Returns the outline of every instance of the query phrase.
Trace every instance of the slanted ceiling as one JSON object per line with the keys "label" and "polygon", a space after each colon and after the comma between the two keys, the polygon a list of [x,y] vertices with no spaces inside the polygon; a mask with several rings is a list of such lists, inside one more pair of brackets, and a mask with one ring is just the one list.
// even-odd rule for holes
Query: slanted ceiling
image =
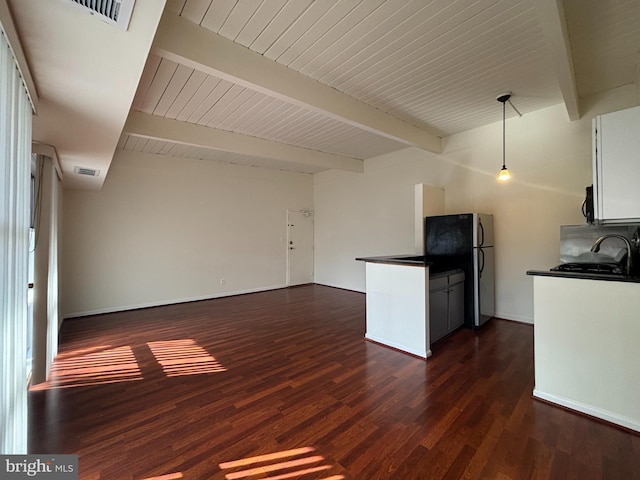
{"label": "slanted ceiling", "polygon": [[[334,168],[361,172],[362,160],[411,146],[440,153],[442,137],[500,121],[502,112],[495,96],[511,90],[513,102],[524,115],[563,102],[570,120],[579,119],[584,98],[638,82],[638,46],[640,42],[640,3],[636,0],[179,0],[168,0],[135,92],[131,92],[132,104],[115,149],[313,173]],[[103,182],[109,165],[92,164],[103,173],[94,181]],[[135,32],[136,11],[145,1],[137,0],[131,24]],[[507,118],[517,114],[508,108]]]}
{"label": "slanted ceiling", "polygon": [[[616,51],[628,51],[637,46],[640,2],[565,1],[566,7],[552,0],[454,0],[345,0],[331,1],[291,0],[249,1],[201,0],[169,0],[132,107],[137,126],[152,116],[236,134],[238,148],[216,150],[211,143],[194,135],[190,141],[163,137],[159,131],[126,128],[119,144],[122,149],[265,166],[270,162],[253,151],[242,150],[243,137],[265,140],[263,152],[269,152],[273,142],[340,157],[348,164],[413,145],[435,153],[440,152],[440,138],[500,120],[501,111],[495,99],[497,94],[512,90],[514,103],[523,114],[564,102],[570,119],[580,118],[578,98],[636,81],[623,74],[637,65],[636,58],[616,59]],[[310,173],[337,166],[336,158],[301,163],[289,158],[272,166]],[[610,77],[589,79],[604,61],[620,65]],[[602,38],[601,55],[594,58],[588,54],[599,34]],[[606,13],[610,25],[602,30],[596,20]],[[625,39],[618,38],[612,29],[624,24]],[[575,49],[578,53],[576,66],[570,53]],[[576,82],[576,71],[586,77]]]}
{"label": "slanted ceiling", "polygon": [[[525,112],[562,102],[562,97],[544,48],[545,40],[532,4],[520,1],[441,1],[355,0],[326,1],[288,0],[239,2],[186,0],[169,2],[133,104],[132,111],[265,140],[265,152],[273,142],[341,157],[349,164],[413,145],[439,153],[441,137],[499,120],[501,113],[495,101],[495,93],[517,85],[522,95],[519,108]],[[126,150],[195,155],[199,158],[226,160],[229,152],[212,152],[206,141],[183,144],[149,132],[126,128],[119,146]],[[336,166],[334,159],[321,159],[312,165],[291,161],[286,168],[311,173]],[[250,164],[251,152],[233,151]],[[210,54],[199,50],[208,45]],[[191,44],[179,43],[187,37]]]}

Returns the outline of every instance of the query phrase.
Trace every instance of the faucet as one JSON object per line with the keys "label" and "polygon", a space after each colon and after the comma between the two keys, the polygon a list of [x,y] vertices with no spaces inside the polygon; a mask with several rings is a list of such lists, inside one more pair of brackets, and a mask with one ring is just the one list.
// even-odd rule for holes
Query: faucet
{"label": "faucet", "polygon": [[626,272],[627,276],[631,275],[633,265],[632,258],[632,250],[631,242],[627,238],[622,235],[616,234],[606,234],[599,237],[593,244],[590,250],[595,253],[600,250],[600,246],[603,241],[608,238],[617,238],[623,240],[626,245],[627,249],[627,253]]}

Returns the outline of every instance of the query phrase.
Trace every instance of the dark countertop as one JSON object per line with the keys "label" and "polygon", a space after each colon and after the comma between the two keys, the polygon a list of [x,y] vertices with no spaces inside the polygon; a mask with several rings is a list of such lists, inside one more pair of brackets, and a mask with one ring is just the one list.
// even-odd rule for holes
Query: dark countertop
{"label": "dark countertop", "polygon": [[427,262],[424,256],[412,254],[404,254],[400,255],[393,255],[370,257],[359,257],[354,260],[372,263],[377,263],[401,265],[425,267],[432,265],[432,262]]}
{"label": "dark countertop", "polygon": [[640,277],[630,277],[625,275],[617,274],[584,273],[578,272],[555,271],[545,270],[530,270],[525,273],[532,276],[542,276],[555,277],[568,278],[592,280],[625,282],[632,283],[640,283]]}
{"label": "dark countertop", "polygon": [[356,258],[357,261],[408,266],[429,267],[429,273],[432,278],[439,275],[455,273],[462,271],[456,264],[451,264],[449,261],[439,260],[432,258],[428,259],[424,256],[412,254],[404,254],[402,255],[394,255],[370,257],[360,257]]}

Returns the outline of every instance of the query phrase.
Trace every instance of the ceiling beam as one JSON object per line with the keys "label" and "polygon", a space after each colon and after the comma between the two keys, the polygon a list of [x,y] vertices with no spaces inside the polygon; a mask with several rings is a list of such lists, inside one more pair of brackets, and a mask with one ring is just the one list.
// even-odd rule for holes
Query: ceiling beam
{"label": "ceiling beam", "polygon": [[135,111],[131,111],[128,118],[123,131],[130,134],[162,141],[173,142],[186,145],[259,157],[318,167],[322,169],[334,169],[363,173],[363,160],[308,149],[226,131]]}
{"label": "ceiling beam", "polygon": [[314,111],[351,125],[400,142],[436,153],[442,153],[441,138],[434,134],[397,118],[288,68],[194,23],[170,11],[166,11],[161,20],[151,52],[162,57],[282,100]]}
{"label": "ceiling beam", "polygon": [[535,0],[535,4],[539,20],[542,27],[548,50],[564,100],[565,105],[570,121],[578,120],[580,117],[577,88],[576,87],[574,67],[572,58],[570,42],[568,35],[565,15],[561,0]]}

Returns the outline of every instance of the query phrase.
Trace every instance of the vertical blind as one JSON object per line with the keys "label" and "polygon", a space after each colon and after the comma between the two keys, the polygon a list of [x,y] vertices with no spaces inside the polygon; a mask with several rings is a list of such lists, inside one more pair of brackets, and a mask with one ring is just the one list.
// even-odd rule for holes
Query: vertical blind
{"label": "vertical blind", "polygon": [[61,316],[59,300],[59,283],[58,279],[59,275],[58,269],[59,261],[59,242],[58,244],[61,210],[61,206],[62,187],[56,175],[53,166],[51,170],[49,189],[50,216],[49,221],[49,235],[47,246],[49,250],[47,288],[47,339],[46,362],[46,371],[49,372],[52,363],[58,351],[58,335],[61,322]]}
{"label": "vertical blind", "polygon": [[30,178],[31,138],[32,113],[30,101],[16,62],[3,30],[0,25],[0,454],[27,454],[27,369],[26,362],[28,271]]}
{"label": "vertical blind", "polygon": [[34,220],[35,237],[34,246],[34,272],[33,330],[33,366],[31,378],[32,386],[46,381],[52,363],[57,353],[58,343],[58,334],[61,316],[60,311],[58,283],[59,246],[58,239],[61,219],[62,199],[62,187],[55,170],[52,157],[42,154],[36,155],[37,171],[35,181],[37,195],[35,195],[34,208],[35,213]]}

